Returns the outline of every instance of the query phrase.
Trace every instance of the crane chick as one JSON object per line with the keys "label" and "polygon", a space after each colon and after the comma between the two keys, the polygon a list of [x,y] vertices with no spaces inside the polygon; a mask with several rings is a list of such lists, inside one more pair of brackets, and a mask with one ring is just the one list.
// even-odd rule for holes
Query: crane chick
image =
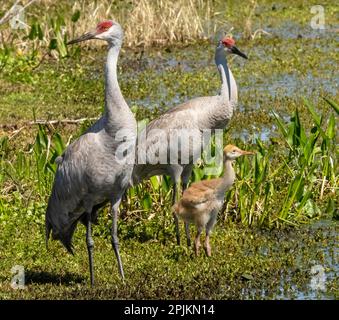
{"label": "crane chick", "polygon": [[254,154],[253,152],[245,151],[233,145],[227,145],[224,149],[224,172],[222,177],[214,179],[197,182],[192,184],[189,188],[185,190],[180,201],[173,206],[174,215],[188,223],[194,223],[198,229],[194,243],[195,254],[198,255],[200,246],[200,237],[204,227],[206,231],[206,237],[204,246],[207,256],[211,256],[211,249],[209,241],[210,233],[216,221],[218,212],[221,208],[223,204],[226,191],[230,189],[234,182],[235,178],[235,174],[232,163],[235,159],[241,156]]}

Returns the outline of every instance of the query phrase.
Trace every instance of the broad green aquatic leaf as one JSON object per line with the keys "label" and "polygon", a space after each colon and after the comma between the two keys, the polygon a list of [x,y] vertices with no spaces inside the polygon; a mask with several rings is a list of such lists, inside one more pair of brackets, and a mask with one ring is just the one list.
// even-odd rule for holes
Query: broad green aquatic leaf
{"label": "broad green aquatic leaf", "polygon": [[335,127],[336,123],[335,122],[335,118],[333,114],[331,114],[328,125],[326,132],[326,137],[327,135],[328,139],[333,139],[335,136]]}
{"label": "broad green aquatic leaf", "polygon": [[150,194],[147,192],[144,196],[142,202],[144,210],[148,210],[147,211],[151,209],[152,205],[152,200]]}
{"label": "broad green aquatic leaf", "polygon": [[63,152],[65,148],[65,145],[60,134],[59,133],[55,133],[53,137],[53,140],[54,148],[58,155],[62,155]]}
{"label": "broad green aquatic leaf", "polygon": [[162,187],[162,191],[166,193],[170,190],[171,185],[170,180],[170,178],[166,176],[162,176],[161,187]]}
{"label": "broad green aquatic leaf", "polygon": [[132,198],[136,195],[136,187],[131,187],[130,189],[129,187],[128,194],[129,192],[129,197]]}
{"label": "broad green aquatic leaf", "polygon": [[263,156],[265,156],[268,151],[267,147],[265,146],[261,140],[257,139],[256,140],[257,149],[258,149],[260,154]]}
{"label": "broad green aquatic leaf", "polygon": [[313,193],[312,192],[312,188],[308,188],[310,189],[306,191],[303,196],[301,200],[298,205],[298,210],[297,208],[298,213],[300,213],[308,200],[311,198]]}
{"label": "broad green aquatic leaf", "polygon": [[313,119],[314,120],[317,127],[320,127],[322,123],[322,115],[319,115],[319,112],[316,111],[314,107],[307,99],[303,98],[304,103],[311,115],[312,115]]}
{"label": "broad green aquatic leaf", "polygon": [[39,127],[36,139],[34,146],[35,147],[36,147],[39,153],[40,153],[47,148],[48,142],[47,134],[46,133],[44,129],[40,124]]}
{"label": "broad green aquatic leaf", "polygon": [[303,127],[301,123],[298,109],[296,109],[294,119],[294,137],[293,142],[294,140],[294,146],[304,145],[306,144],[308,139],[307,138]]}
{"label": "broad green aquatic leaf", "polygon": [[298,146],[297,142],[300,142],[296,139],[295,128],[295,123],[293,118],[290,119],[292,120],[288,126],[288,130],[287,134],[286,141],[291,148],[292,152]]}
{"label": "broad green aquatic leaf", "polygon": [[307,144],[302,147],[303,151],[307,164],[311,166],[313,162],[314,158],[314,156],[316,153],[316,148],[315,146],[319,136],[319,131],[315,131],[317,132],[315,134],[311,134],[308,138],[306,143]]}
{"label": "broad green aquatic leaf", "polygon": [[334,218],[337,218],[334,216],[336,209],[336,207],[335,200],[331,198],[328,201],[327,206],[325,211],[326,213]]}
{"label": "broad green aquatic leaf", "polygon": [[308,199],[307,203],[306,201],[304,208],[303,206],[303,211],[305,212],[308,217],[313,218],[316,216],[321,215],[321,211],[320,210],[314,201],[311,200],[313,199]]}
{"label": "broad green aquatic leaf", "polygon": [[285,125],[279,114],[278,115],[275,111],[271,110],[271,111],[274,116],[276,120],[276,122],[278,126],[278,127],[285,138],[289,137],[288,136],[288,130]]}
{"label": "broad green aquatic leaf", "polygon": [[[317,128],[324,139],[326,139],[326,134],[322,128],[323,116],[324,115],[319,115],[317,111],[315,109],[310,103],[308,100],[304,99],[304,102],[309,111],[310,112],[317,127]],[[314,133],[316,133],[315,132],[311,132]],[[314,129],[312,130],[314,131]]]}
{"label": "broad green aquatic leaf", "polygon": [[305,179],[302,177],[300,177],[300,181],[299,181],[295,183],[295,187],[297,188],[295,195],[296,200],[300,202],[302,198],[304,193]]}
{"label": "broad green aquatic leaf", "polygon": [[303,181],[302,170],[294,179],[290,184],[288,190],[287,194],[284,200],[282,208],[279,214],[279,217],[285,219],[290,211],[298,193],[300,185]]}
{"label": "broad green aquatic leaf", "polygon": [[160,189],[159,188],[159,184],[158,177],[156,176],[154,176],[150,178],[150,183],[151,181],[152,187],[156,190]]}
{"label": "broad green aquatic leaf", "polygon": [[193,170],[193,181],[196,182],[201,180],[203,176],[203,173],[200,171],[203,171],[199,168],[195,167]]}

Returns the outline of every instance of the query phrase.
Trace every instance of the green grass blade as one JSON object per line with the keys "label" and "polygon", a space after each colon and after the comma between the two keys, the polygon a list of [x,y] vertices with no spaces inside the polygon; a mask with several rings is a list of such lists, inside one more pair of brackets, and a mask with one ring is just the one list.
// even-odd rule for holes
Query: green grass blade
{"label": "green grass blade", "polygon": [[330,99],[325,97],[322,98],[334,109],[334,110],[337,114],[338,116],[339,114],[339,107],[337,103]]}

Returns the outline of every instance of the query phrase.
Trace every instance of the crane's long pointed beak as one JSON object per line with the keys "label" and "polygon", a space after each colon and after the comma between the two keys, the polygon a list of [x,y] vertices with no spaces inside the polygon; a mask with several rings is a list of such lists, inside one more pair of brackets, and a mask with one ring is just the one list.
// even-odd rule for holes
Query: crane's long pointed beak
{"label": "crane's long pointed beak", "polygon": [[78,38],[72,40],[68,42],[67,41],[67,45],[73,44],[88,40],[96,38],[95,37],[95,32],[89,32],[84,34]]}
{"label": "crane's long pointed beak", "polygon": [[248,59],[247,55],[242,52],[235,46],[234,45],[231,49],[232,53],[240,56],[246,59]]}

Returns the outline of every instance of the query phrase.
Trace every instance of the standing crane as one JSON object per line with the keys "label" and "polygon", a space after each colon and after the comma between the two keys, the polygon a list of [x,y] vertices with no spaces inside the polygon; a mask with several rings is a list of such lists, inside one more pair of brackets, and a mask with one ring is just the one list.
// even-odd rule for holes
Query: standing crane
{"label": "standing crane", "polygon": [[[118,210],[121,198],[129,184],[133,168],[136,138],[136,121],[121,92],[117,78],[117,61],[123,39],[123,30],[119,24],[110,20],[99,23],[95,29],[68,43],[73,44],[92,39],[105,40],[108,44],[108,52],[105,70],[105,110],[101,118],[81,136],[66,148],[62,156],[55,159],[58,165],[52,190],[47,207],[45,224],[46,228],[46,243],[52,230],[52,238],[60,240],[69,252],[73,254],[72,237],[78,222],[82,222],[86,227],[86,239],[89,259],[90,279],[92,287],[94,283],[93,262],[93,248],[94,244],[91,233],[91,223],[96,221],[98,209],[110,200],[112,215],[112,225],[111,232],[113,248],[117,259],[120,275],[124,280],[124,273],[119,251],[119,246],[117,232],[117,222]],[[121,159],[121,150],[126,146],[127,151],[125,159]],[[133,159],[127,159],[130,155]]]}
{"label": "standing crane", "polygon": [[211,256],[211,249],[209,241],[210,233],[216,221],[218,212],[223,205],[226,191],[230,189],[235,180],[235,173],[232,165],[232,161],[241,156],[254,154],[253,152],[245,151],[233,145],[227,145],[224,149],[224,172],[222,177],[214,179],[201,181],[191,184],[189,188],[185,190],[180,201],[173,206],[174,215],[181,218],[187,223],[194,223],[197,228],[197,234],[194,243],[195,252],[198,256],[200,245],[200,237],[203,229],[205,228],[206,236],[204,246],[207,256]]}
{"label": "standing crane", "polygon": [[[134,185],[155,175],[169,175],[173,183],[173,189],[172,206],[176,202],[179,183],[181,178],[182,185],[182,189],[186,190],[193,168],[193,155],[200,154],[201,146],[195,146],[195,150],[190,150],[190,163],[181,164],[179,159],[178,163],[172,164],[168,162],[165,164],[159,163],[155,164],[147,156],[153,154],[159,143],[159,129],[166,134],[168,141],[172,130],[196,129],[202,133],[202,130],[209,129],[221,129],[225,128],[232,116],[237,103],[237,86],[231,71],[227,65],[227,54],[235,54],[247,59],[247,56],[236,47],[234,39],[230,37],[225,37],[219,41],[215,51],[215,62],[220,73],[222,85],[220,95],[196,98],[170,109],[158,118],[150,122],[140,134],[144,139],[138,139],[137,146],[137,154],[146,154],[146,160],[145,163],[137,163],[134,168],[132,176]],[[177,244],[180,245],[180,236],[177,216],[174,216]],[[177,147],[167,143],[167,156],[177,152]],[[190,247],[190,238],[188,224],[185,222],[185,230],[187,238],[187,243]],[[196,138],[201,140],[201,136]]]}

